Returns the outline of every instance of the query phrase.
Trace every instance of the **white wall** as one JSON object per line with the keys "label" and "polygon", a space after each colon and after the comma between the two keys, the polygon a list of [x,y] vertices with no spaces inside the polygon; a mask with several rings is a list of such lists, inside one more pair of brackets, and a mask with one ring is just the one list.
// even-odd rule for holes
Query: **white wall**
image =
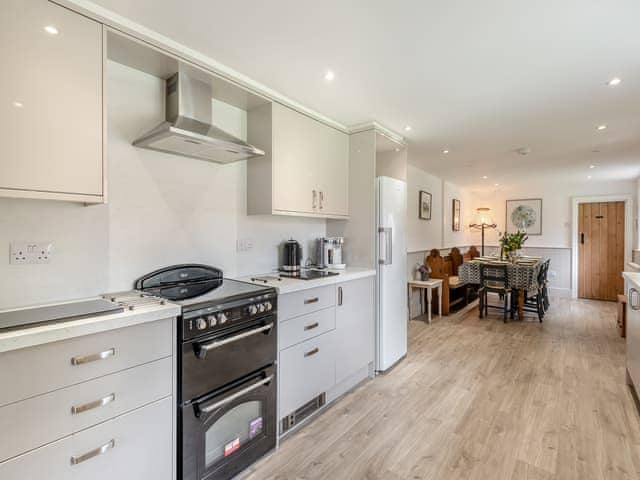
{"label": "white wall", "polygon": [[[408,252],[428,251],[433,248],[441,248],[443,241],[442,235],[443,215],[443,206],[442,201],[443,183],[442,179],[412,165],[408,165],[407,174],[408,179],[407,192],[407,248]],[[431,220],[424,220],[419,218],[419,193],[422,189],[432,194],[432,213]]]}
{"label": "white wall", "polygon": [[[0,244],[4,245],[5,257],[0,259],[0,308],[81,297],[130,288],[137,277],[154,269],[176,263],[195,262],[219,266],[228,276],[266,272],[278,265],[278,243],[291,237],[301,242],[307,256],[314,238],[325,235],[326,224],[324,220],[265,216],[249,217],[245,216],[246,182],[246,162],[222,165],[134,148],[130,142],[163,119],[163,82],[155,77],[109,62],[108,67],[108,116],[109,204],[87,207],[69,203],[23,200],[0,199]],[[55,252],[50,265],[14,266],[8,264],[9,242],[21,240],[51,240],[55,246]],[[248,252],[236,252],[236,238],[251,238],[254,248]]]}

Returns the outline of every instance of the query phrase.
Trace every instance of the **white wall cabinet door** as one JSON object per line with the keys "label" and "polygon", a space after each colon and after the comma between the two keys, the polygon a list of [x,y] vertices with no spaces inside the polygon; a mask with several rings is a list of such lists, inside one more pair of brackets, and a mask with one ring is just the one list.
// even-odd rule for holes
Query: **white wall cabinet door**
{"label": "white wall cabinet door", "polygon": [[2,146],[2,160],[0,164],[0,195],[8,196],[100,202],[103,197],[103,72],[102,25],[85,17],[45,0],[4,0],[0,7],[0,57],[3,67],[3,82],[0,91],[0,138]]}
{"label": "white wall cabinet door", "polygon": [[374,288],[375,276],[337,284],[336,288],[337,301],[336,312],[336,384],[357,372],[374,360],[374,324],[375,320],[374,299]]}
{"label": "white wall cabinet door", "polygon": [[319,203],[320,212],[329,215],[342,215],[346,216],[349,214],[348,203],[349,175],[349,139],[348,135],[333,129],[328,128],[325,130],[326,138],[323,143],[322,156],[320,163],[322,166],[321,172],[319,172],[320,180],[319,188],[321,197]]}

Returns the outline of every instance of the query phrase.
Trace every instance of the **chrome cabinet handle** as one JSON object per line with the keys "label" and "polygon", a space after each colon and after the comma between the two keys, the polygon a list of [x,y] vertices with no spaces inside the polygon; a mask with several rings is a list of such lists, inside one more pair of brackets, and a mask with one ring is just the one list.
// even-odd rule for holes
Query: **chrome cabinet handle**
{"label": "chrome cabinet handle", "polygon": [[629,304],[631,308],[631,309],[635,311],[640,310],[640,292],[635,288],[630,288],[629,293]]}
{"label": "chrome cabinet handle", "polygon": [[315,209],[317,208],[317,192],[316,190],[312,190],[312,208]]}
{"label": "chrome cabinet handle", "polygon": [[80,365],[93,362],[107,359],[116,355],[115,347],[110,349],[102,352],[84,356],[76,356],[71,358],[71,365]]}
{"label": "chrome cabinet handle", "polygon": [[86,461],[97,456],[104,454],[115,447],[115,439],[111,439],[110,441],[103,445],[95,449],[81,455],[76,456],[72,456],[70,460],[72,465],[76,465]]}
{"label": "chrome cabinet handle", "polygon": [[305,358],[308,357],[312,356],[318,353],[319,353],[319,348],[317,347],[308,352],[305,352],[304,355]]}
{"label": "chrome cabinet handle", "polygon": [[116,398],[115,393],[111,393],[111,394],[103,398],[84,404],[71,407],[71,414],[78,414],[86,411],[105,406],[113,402]]}
{"label": "chrome cabinet handle", "polygon": [[304,329],[306,331],[314,329],[318,327],[320,323],[316,322],[315,323],[305,326]]}
{"label": "chrome cabinet handle", "polygon": [[320,191],[319,194],[319,207],[322,211],[323,207],[324,195],[323,191]]}
{"label": "chrome cabinet handle", "polygon": [[342,306],[343,304],[343,289],[342,287],[338,287],[338,306]]}
{"label": "chrome cabinet handle", "polygon": [[274,325],[273,323],[269,323],[268,325],[258,328],[221,340],[213,341],[209,343],[196,343],[194,346],[196,356],[200,359],[205,359],[207,352],[220,347],[260,333],[268,331],[272,329]]}
{"label": "chrome cabinet handle", "polygon": [[309,299],[305,299],[304,302],[305,305],[310,304],[316,303],[320,300],[319,299],[318,297],[316,297]]}
{"label": "chrome cabinet handle", "polygon": [[232,402],[238,398],[243,396],[260,387],[269,383],[273,380],[274,375],[269,375],[264,379],[249,386],[235,393],[224,399],[209,405],[202,407],[198,406],[198,411],[197,416],[203,413],[207,414],[223,406]]}
{"label": "chrome cabinet handle", "polygon": [[[379,258],[378,263],[382,265],[389,265],[393,263],[392,254],[392,250],[393,246],[392,241],[392,227],[378,227],[379,239],[379,247],[383,246],[382,245],[382,238],[384,234],[385,240],[385,253],[384,258]],[[378,249],[382,252],[382,247]]]}

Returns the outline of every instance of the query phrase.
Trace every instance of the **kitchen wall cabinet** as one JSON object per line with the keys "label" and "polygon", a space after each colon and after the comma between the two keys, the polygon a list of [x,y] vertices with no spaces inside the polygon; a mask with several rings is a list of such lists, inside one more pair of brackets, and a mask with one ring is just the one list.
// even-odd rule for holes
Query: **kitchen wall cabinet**
{"label": "kitchen wall cabinet", "polygon": [[78,201],[88,203],[98,203],[104,201],[103,155],[103,25],[46,0],[4,0],[0,8],[0,55],[3,67],[3,86],[0,92],[0,135],[2,146],[2,159],[0,163],[0,195],[4,196]]}
{"label": "kitchen wall cabinet", "polygon": [[345,218],[349,216],[348,197],[349,171],[349,138],[347,134],[277,103],[270,103],[248,111],[247,136],[249,142],[266,152],[264,157],[251,159],[247,163],[247,214],[271,214],[294,215],[325,218]]}
{"label": "kitchen wall cabinet", "polygon": [[336,289],[337,300],[336,305],[336,383],[339,383],[354,374],[374,360],[374,282],[374,278],[370,277],[337,284]]}

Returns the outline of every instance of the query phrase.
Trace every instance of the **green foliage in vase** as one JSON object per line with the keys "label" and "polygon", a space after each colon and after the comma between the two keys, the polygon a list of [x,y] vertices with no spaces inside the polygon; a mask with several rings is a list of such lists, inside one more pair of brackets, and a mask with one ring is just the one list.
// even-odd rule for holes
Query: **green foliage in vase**
{"label": "green foliage in vase", "polygon": [[528,238],[526,232],[521,231],[509,234],[506,231],[500,239],[500,244],[503,252],[511,252],[516,251],[521,249]]}

